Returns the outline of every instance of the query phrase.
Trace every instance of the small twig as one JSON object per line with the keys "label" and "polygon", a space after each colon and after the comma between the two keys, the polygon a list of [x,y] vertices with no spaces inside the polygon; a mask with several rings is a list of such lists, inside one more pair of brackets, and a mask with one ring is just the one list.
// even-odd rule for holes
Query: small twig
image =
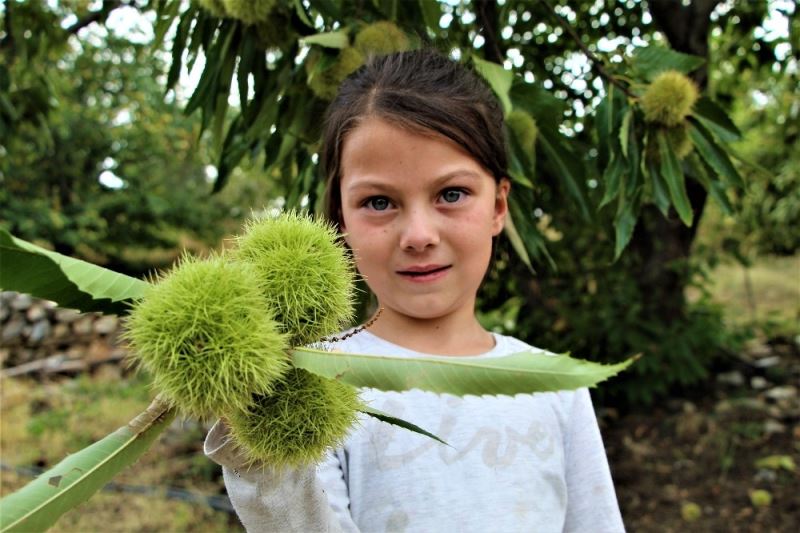
{"label": "small twig", "polygon": [[630,98],[636,98],[636,96],[630,91],[628,87],[612,76],[604,67],[601,60],[585,45],[575,31],[555,10],[549,0],[540,0],[547,8],[560,25],[576,43],[583,53],[587,56],[590,61],[590,66],[597,71],[600,76],[618,87]]}
{"label": "small twig", "polygon": [[141,9],[134,0],[125,1],[121,0],[104,0],[102,6],[99,10],[89,13],[89,15],[69,26],[64,30],[69,34],[73,35],[78,33],[82,29],[96,22],[105,22],[111,12],[120,7],[126,6]]}

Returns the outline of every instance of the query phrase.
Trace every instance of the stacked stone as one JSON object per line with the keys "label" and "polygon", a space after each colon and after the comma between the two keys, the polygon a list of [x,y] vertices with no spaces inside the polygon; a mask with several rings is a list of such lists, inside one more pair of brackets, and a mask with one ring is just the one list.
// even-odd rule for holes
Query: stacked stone
{"label": "stacked stone", "polygon": [[116,339],[120,326],[117,316],[94,313],[80,313],[75,310],[57,308],[54,302],[34,298],[29,295],[7,291],[0,293],[0,366],[6,369],[48,358],[79,363],[70,365],[76,369],[83,365],[88,368],[92,361],[101,361],[120,358],[124,355],[116,345]]}

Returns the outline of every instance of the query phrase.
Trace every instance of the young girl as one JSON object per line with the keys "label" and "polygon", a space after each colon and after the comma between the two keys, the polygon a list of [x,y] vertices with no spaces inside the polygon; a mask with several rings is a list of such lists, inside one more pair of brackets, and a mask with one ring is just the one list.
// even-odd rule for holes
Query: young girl
{"label": "young girl", "polygon": [[[374,58],[346,80],[327,114],[322,165],[327,177],[327,211],[344,235],[358,266],[383,311],[371,327],[332,346],[346,352],[412,357],[491,358],[531,349],[519,340],[485,331],[475,317],[475,297],[491,258],[495,238],[502,230],[508,207],[509,183],[502,111],[490,90],[468,69],[432,51],[412,51]],[[245,470],[228,440],[225,425],[219,422],[208,435],[204,450],[222,466],[228,493],[241,520],[249,531],[314,531],[613,532],[624,531],[604,450],[588,391],[494,396],[455,396],[414,390],[397,393],[366,389],[361,396],[374,407],[428,429],[449,443],[447,447],[426,437],[366,417],[341,448],[318,467],[278,473],[263,469]]]}

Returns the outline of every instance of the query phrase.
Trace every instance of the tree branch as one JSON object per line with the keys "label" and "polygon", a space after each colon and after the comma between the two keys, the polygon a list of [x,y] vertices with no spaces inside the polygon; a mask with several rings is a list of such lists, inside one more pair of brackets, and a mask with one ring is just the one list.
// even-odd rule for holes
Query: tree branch
{"label": "tree branch", "polygon": [[101,8],[97,11],[89,13],[86,17],[80,19],[64,30],[69,34],[76,34],[82,29],[96,22],[104,22],[113,10],[121,6],[121,0],[104,0]]}
{"label": "tree branch", "polygon": [[112,11],[123,5],[134,5],[120,0],[104,0],[101,8],[97,11],[89,13],[86,17],[80,19],[65,29],[66,33],[72,35],[76,34],[82,29],[96,22],[104,22],[108,17]]}
{"label": "tree branch", "polygon": [[479,30],[485,41],[485,59],[500,64],[504,63],[504,54],[501,48],[497,37],[498,23],[497,5],[495,0],[476,0],[475,5],[477,18],[479,21]]}
{"label": "tree branch", "polygon": [[555,10],[549,0],[540,0],[548,9],[551,14],[578,46],[582,52],[586,55],[590,62],[590,66],[604,79],[621,89],[628,97],[635,98],[635,95],[631,92],[627,86],[612,76],[605,68],[602,62],[583,42],[569,23],[562,18]]}

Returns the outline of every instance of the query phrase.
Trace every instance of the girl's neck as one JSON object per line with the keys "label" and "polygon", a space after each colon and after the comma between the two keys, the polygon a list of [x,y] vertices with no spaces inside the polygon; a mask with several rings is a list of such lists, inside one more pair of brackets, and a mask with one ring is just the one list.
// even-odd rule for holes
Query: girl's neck
{"label": "girl's neck", "polygon": [[368,328],[371,333],[387,341],[411,350],[431,354],[460,356],[479,355],[494,348],[494,337],[482,327],[473,314],[462,317],[450,315],[442,318],[423,319],[406,316],[387,309],[383,311],[380,317]]}

